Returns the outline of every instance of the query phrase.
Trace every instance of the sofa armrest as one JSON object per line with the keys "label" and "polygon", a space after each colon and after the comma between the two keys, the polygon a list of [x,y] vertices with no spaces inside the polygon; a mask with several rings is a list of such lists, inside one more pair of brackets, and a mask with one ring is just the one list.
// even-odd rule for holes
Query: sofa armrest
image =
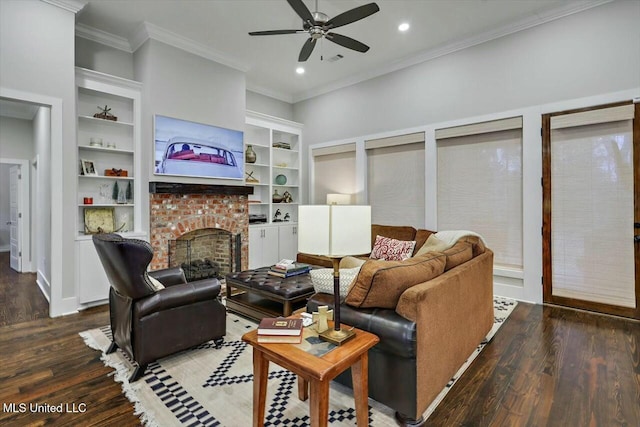
{"label": "sofa armrest", "polygon": [[402,294],[396,308],[396,312],[407,319],[415,321],[417,329],[417,381],[418,391],[417,414],[406,414],[420,416],[485,337],[493,325],[493,252],[487,249],[484,253],[454,268],[431,280],[409,288]]}
{"label": "sofa armrest", "polygon": [[174,268],[169,268],[152,271],[148,271],[148,275],[156,279],[166,286],[172,286],[178,284],[182,284],[187,282],[184,273],[182,269],[178,267],[172,267]]}
{"label": "sofa armrest", "polygon": [[217,279],[206,279],[203,280],[173,285],[135,302],[136,317],[141,318],[150,314],[161,311],[192,304],[201,301],[216,299],[220,293],[221,285]]}

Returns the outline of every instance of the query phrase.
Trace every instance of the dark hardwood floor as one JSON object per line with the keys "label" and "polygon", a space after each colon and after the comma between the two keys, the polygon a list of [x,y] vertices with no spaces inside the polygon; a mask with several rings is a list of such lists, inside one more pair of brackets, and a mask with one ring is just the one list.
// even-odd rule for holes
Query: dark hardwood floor
{"label": "dark hardwood floor", "polygon": [[10,268],[9,252],[0,252],[0,326],[48,317],[49,315],[49,307],[46,298],[43,296],[36,283],[36,273],[22,274],[18,273]]}
{"label": "dark hardwood floor", "polygon": [[[520,303],[496,335],[452,389],[427,422],[432,426],[631,426],[640,426],[640,323],[624,319],[556,307]],[[0,402],[3,406],[0,415],[0,425],[134,426],[141,423],[133,413],[133,406],[123,395],[119,384],[113,381],[110,368],[106,368],[100,360],[100,353],[85,346],[77,332],[107,324],[109,320],[106,306],[90,309],[77,314],[55,319],[38,317],[26,322],[29,314],[5,309],[14,302],[2,299],[2,313],[15,313],[19,322],[0,327]],[[6,405],[24,403],[86,405],[86,413],[8,413]],[[0,294],[4,298],[10,294],[5,288],[15,285],[6,281],[8,276],[0,273]],[[16,294],[11,298],[25,298]]]}

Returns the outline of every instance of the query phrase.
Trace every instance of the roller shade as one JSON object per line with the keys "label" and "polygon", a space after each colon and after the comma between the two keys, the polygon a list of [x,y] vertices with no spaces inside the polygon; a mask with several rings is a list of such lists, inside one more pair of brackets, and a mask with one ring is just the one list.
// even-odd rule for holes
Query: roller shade
{"label": "roller shade", "polygon": [[557,129],[580,126],[628,120],[634,119],[634,104],[620,106],[587,111],[576,113],[560,115],[551,117],[551,129]]}
{"label": "roller shade", "polygon": [[437,140],[488,133],[522,128],[522,117],[517,117],[477,123],[460,126],[441,129],[436,130],[435,135]]}
{"label": "roller shade", "polygon": [[415,133],[395,136],[391,137],[369,140],[365,141],[365,150],[387,147],[397,146],[416,143],[424,143],[425,139],[424,132],[419,132]]}
{"label": "roller shade", "polygon": [[315,158],[315,156],[323,156],[327,155],[344,153],[353,152],[355,153],[356,149],[356,143],[349,143],[345,144],[327,147],[317,148],[312,150],[312,154]]}

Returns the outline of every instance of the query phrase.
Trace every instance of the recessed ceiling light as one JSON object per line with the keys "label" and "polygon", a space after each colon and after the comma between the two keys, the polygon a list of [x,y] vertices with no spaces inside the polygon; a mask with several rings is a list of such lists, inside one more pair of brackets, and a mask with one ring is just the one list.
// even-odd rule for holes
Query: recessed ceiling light
{"label": "recessed ceiling light", "polygon": [[305,70],[303,67],[297,67],[296,69],[296,73],[299,74],[304,74]]}
{"label": "recessed ceiling light", "polygon": [[405,22],[406,23],[402,23],[398,26],[398,30],[402,32],[403,32],[407,31],[410,27],[410,25],[409,24]]}

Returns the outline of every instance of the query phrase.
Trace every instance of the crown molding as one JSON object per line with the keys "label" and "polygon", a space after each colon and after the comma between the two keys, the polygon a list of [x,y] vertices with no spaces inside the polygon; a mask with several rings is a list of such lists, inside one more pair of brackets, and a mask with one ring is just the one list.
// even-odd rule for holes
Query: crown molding
{"label": "crown molding", "polygon": [[75,32],[76,36],[114,48],[129,53],[133,53],[129,40],[125,38],[86,25],[78,22],[75,27]]}
{"label": "crown molding", "polygon": [[131,46],[134,52],[148,39],[153,39],[204,58],[240,71],[245,73],[250,69],[247,64],[225,55],[203,44],[169,31],[153,24],[144,21],[130,39]]}
{"label": "crown molding", "polygon": [[254,85],[247,82],[246,85],[246,90],[278,100],[291,104],[293,103],[293,96],[287,93],[273,90],[265,87]]}
{"label": "crown molding", "polygon": [[594,0],[586,2],[577,2],[567,3],[543,14],[525,18],[508,25],[496,28],[474,36],[454,41],[445,45],[423,51],[417,54],[365,72],[321,86],[294,94],[292,98],[294,103],[302,101],[340,89],[424,62],[477,45],[540,25],[614,1],[615,0]]}
{"label": "crown molding", "polygon": [[75,0],[41,0],[42,2],[50,4],[54,6],[58,7],[76,14],[85,7],[88,1],[87,0],[83,1]]}

